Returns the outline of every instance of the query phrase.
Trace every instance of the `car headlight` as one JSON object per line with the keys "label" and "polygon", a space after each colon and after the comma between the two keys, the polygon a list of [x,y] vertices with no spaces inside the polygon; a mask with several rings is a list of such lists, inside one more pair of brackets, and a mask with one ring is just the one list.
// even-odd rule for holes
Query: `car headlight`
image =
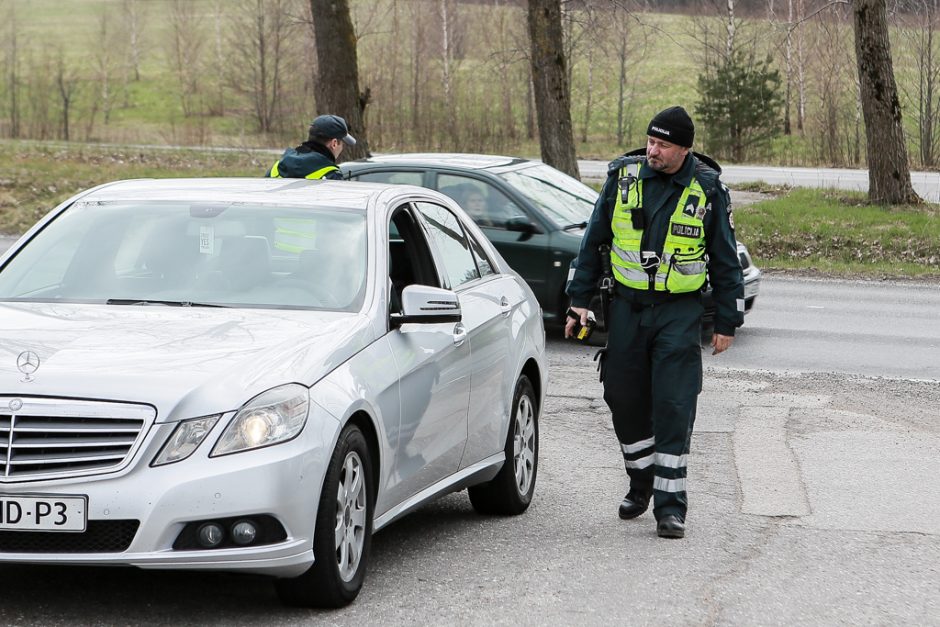
{"label": "car headlight", "polygon": [[164,465],[180,461],[190,456],[202,442],[222,415],[215,415],[180,422],[175,429],[160,452],[153,460],[152,466]]}
{"label": "car headlight", "polygon": [[220,438],[210,456],[219,456],[268,446],[289,440],[298,435],[303,428],[307,417],[309,404],[309,390],[300,384],[288,384],[262,393],[244,405],[236,414]]}

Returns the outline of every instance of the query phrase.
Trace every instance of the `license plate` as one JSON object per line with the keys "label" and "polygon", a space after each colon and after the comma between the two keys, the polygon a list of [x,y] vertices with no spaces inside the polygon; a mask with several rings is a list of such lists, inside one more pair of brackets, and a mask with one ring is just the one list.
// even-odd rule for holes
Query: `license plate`
{"label": "license plate", "polygon": [[82,532],[86,530],[87,516],[87,496],[9,495],[0,495],[0,530],[39,531]]}

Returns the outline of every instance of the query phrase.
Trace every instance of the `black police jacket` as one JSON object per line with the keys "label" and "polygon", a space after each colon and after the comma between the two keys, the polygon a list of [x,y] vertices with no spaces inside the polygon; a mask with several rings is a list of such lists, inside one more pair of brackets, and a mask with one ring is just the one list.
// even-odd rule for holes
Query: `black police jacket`
{"label": "black police jacket", "polygon": [[[577,256],[571,263],[570,280],[566,289],[573,306],[587,307],[597,291],[597,284],[603,270],[599,245],[610,245],[613,236],[611,226],[621,168],[628,163],[641,163],[639,178],[643,179],[643,206],[647,216],[643,249],[662,252],[670,217],[675,209],[683,190],[695,176],[705,192],[708,210],[703,218],[708,262],[708,275],[715,305],[714,329],[716,333],[730,336],[744,321],[743,279],[734,232],[730,196],[727,189],[719,180],[721,167],[708,156],[690,152],[679,171],[670,177],[664,177],[646,165],[645,150],[639,149],[625,154],[609,164],[607,179],[596,203]],[[636,302],[653,303],[676,298],[672,294],[627,288],[618,283],[618,288]]]}
{"label": "black police jacket", "polygon": [[[310,174],[328,166],[337,166],[332,154],[326,147],[316,143],[308,141],[294,148],[286,149],[280,159],[276,162],[279,177],[286,178],[304,178]],[[344,180],[343,174],[338,170],[334,170],[326,174],[321,178],[333,180]],[[272,168],[264,176],[271,177]]]}

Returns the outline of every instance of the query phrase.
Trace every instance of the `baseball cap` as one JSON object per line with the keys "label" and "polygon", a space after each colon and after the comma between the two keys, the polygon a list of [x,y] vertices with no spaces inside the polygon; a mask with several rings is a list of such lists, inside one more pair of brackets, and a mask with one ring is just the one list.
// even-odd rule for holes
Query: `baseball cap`
{"label": "baseball cap", "polygon": [[331,115],[320,115],[314,119],[310,126],[309,133],[311,137],[325,137],[331,139],[340,139],[346,144],[352,146],[356,144],[356,139],[350,135],[346,121],[341,116]]}

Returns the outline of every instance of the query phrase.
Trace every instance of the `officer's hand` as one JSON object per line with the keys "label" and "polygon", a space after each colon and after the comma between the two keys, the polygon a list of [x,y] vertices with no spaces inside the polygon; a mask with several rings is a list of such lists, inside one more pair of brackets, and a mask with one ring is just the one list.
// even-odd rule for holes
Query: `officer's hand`
{"label": "officer's hand", "polygon": [[[588,315],[588,308],[574,307],[573,305],[570,310],[580,316],[580,323],[583,327],[587,325]],[[576,324],[576,320],[566,315],[565,334],[564,333],[565,338],[573,337]]]}
{"label": "officer's hand", "polygon": [[711,345],[714,349],[712,355],[716,355],[728,349],[731,345],[734,339],[734,336],[730,336],[714,333],[712,337]]}

